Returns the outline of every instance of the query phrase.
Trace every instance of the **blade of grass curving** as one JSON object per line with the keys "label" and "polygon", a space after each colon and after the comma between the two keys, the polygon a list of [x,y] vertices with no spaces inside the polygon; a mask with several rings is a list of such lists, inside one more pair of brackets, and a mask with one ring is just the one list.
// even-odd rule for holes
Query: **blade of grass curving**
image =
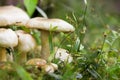
{"label": "blade of grass curving", "polygon": [[39,13],[45,18],[48,18],[47,14],[39,7],[37,6],[36,8]]}
{"label": "blade of grass curving", "polygon": [[20,77],[22,80],[33,80],[30,75],[31,74],[27,74],[29,73],[25,71],[24,68],[23,68],[20,66],[16,64],[13,64],[14,67],[17,73]]}

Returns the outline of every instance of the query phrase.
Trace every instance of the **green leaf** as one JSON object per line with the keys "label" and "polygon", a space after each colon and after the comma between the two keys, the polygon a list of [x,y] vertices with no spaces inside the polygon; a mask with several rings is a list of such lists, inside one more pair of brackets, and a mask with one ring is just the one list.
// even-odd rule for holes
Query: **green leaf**
{"label": "green leaf", "polygon": [[76,51],[77,52],[79,50],[80,40],[78,36],[76,40],[73,48],[75,52]]}
{"label": "green leaf", "polygon": [[105,42],[103,46],[103,51],[109,51],[111,44],[112,43],[108,40],[105,40]]}
{"label": "green leaf", "polygon": [[54,26],[50,25],[50,31],[53,32],[51,31],[56,31],[58,27],[59,26]]}
{"label": "green leaf", "polygon": [[27,10],[27,13],[30,15],[28,16],[32,16],[32,15],[34,12],[35,11],[38,0],[24,0],[24,4]]}
{"label": "green leaf", "polygon": [[53,36],[51,32],[50,31],[49,39],[50,49],[50,53],[54,52],[53,51],[53,42],[52,38]]}
{"label": "green leaf", "polygon": [[120,73],[119,75],[120,71],[120,65],[119,64],[116,64],[112,65],[107,67],[109,68],[106,68],[107,74],[109,74],[110,77],[114,79],[111,80],[119,80],[119,77]]}
{"label": "green leaf", "polygon": [[114,41],[112,45],[112,48],[118,50],[119,50],[120,46],[120,37],[117,37]]}
{"label": "green leaf", "polygon": [[22,80],[33,80],[31,77],[21,66],[14,64],[16,70],[18,75],[20,76]]}
{"label": "green leaf", "polygon": [[93,69],[87,69],[88,72],[97,79],[99,78],[102,79],[102,78],[98,72],[97,72]]}
{"label": "green leaf", "polygon": [[37,30],[32,30],[31,33],[32,35],[35,39],[38,45],[42,44],[41,43],[40,38],[40,32]]}

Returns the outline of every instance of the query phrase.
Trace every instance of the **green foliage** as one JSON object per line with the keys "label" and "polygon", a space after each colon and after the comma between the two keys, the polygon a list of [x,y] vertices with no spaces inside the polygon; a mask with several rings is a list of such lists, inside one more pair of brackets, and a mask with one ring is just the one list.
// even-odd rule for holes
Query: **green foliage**
{"label": "green foliage", "polygon": [[19,75],[22,80],[33,80],[30,75],[31,74],[27,74],[29,73],[25,71],[21,66],[14,64],[14,66],[18,75]]}
{"label": "green foliage", "polygon": [[38,4],[38,0],[24,0],[24,4],[26,8],[29,15],[29,16],[33,16],[32,15],[34,12],[36,8],[37,2]]}

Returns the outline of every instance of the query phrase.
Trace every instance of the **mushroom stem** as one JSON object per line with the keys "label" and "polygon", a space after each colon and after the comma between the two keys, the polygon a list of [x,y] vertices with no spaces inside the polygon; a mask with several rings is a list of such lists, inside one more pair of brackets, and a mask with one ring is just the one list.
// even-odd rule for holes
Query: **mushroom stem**
{"label": "mushroom stem", "polygon": [[0,57],[0,61],[7,61],[6,54],[6,49],[4,48],[0,48],[0,52],[1,56]]}
{"label": "mushroom stem", "polygon": [[41,58],[45,59],[46,61],[50,55],[50,51],[49,42],[48,36],[49,38],[49,32],[47,31],[42,30],[41,33],[41,47],[42,45],[41,52]]}
{"label": "mushroom stem", "polygon": [[13,53],[11,51],[10,54],[7,54],[7,60],[11,62],[13,62]]}
{"label": "mushroom stem", "polygon": [[9,47],[11,48],[7,48],[9,53],[10,54],[6,54],[7,56],[7,61],[13,62],[14,61],[13,58],[13,54],[14,50],[13,47]]}

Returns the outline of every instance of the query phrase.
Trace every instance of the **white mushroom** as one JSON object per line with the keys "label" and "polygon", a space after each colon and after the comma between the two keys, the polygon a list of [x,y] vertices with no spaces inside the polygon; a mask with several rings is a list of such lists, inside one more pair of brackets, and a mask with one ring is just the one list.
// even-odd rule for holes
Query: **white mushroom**
{"label": "white mushroom", "polygon": [[23,26],[27,23],[26,22],[30,19],[29,16],[25,13],[26,12],[21,9],[17,7],[13,6],[0,6],[0,27],[4,27],[2,26],[6,27],[12,25],[18,25]]}
{"label": "white mushroom", "polygon": [[46,73],[54,73],[54,67],[50,65],[45,65],[44,68],[43,68]]}
{"label": "white mushroom", "polygon": [[6,52],[5,48],[9,48],[8,47],[12,48],[16,46],[17,46],[18,42],[18,38],[16,34],[13,30],[9,29],[0,28],[0,53],[1,57],[0,55],[0,61],[6,61]]}
{"label": "white mushroom", "polygon": [[[15,25],[18,26],[16,25],[21,26],[25,26],[26,22],[30,19],[29,16],[25,13],[26,12],[21,9],[17,7],[13,6],[9,5],[11,6],[0,6],[0,27],[5,27],[3,28],[8,27]],[[9,58],[11,61],[13,57],[12,54],[7,56],[9,57],[7,58]],[[10,36],[9,37],[10,39]]]}
{"label": "white mushroom", "polygon": [[73,61],[73,57],[69,54],[67,50],[60,48],[56,49],[55,59],[56,57],[56,59],[60,59],[60,61],[66,62],[67,61],[69,63]]}
{"label": "white mushroom", "polygon": [[41,47],[42,45],[41,52],[41,58],[45,59],[46,61],[48,59],[50,54],[49,39],[48,40],[49,37],[49,33],[50,35],[49,31],[54,28],[56,27],[57,28],[53,31],[60,32],[73,32],[74,31],[74,27],[70,24],[63,20],[59,19],[48,19],[39,17],[35,17],[37,18],[30,19],[26,25],[26,27],[30,28],[39,29],[40,29],[41,33]]}
{"label": "white mushroom", "polygon": [[49,63],[51,64],[48,64],[42,67],[45,72],[51,74],[49,73],[54,73],[54,71],[58,69],[58,65],[54,63]]}
{"label": "white mushroom", "polygon": [[58,70],[58,65],[54,63],[50,63],[51,66],[53,66],[54,70]]}
{"label": "white mushroom", "polygon": [[17,30],[16,33],[18,36],[18,44],[17,48],[19,52],[17,59],[19,59],[17,61],[21,63],[23,63],[27,61],[27,53],[33,50],[34,50],[34,49],[36,46],[36,42],[34,38],[33,39],[32,35],[29,34],[24,31],[20,30]]}

